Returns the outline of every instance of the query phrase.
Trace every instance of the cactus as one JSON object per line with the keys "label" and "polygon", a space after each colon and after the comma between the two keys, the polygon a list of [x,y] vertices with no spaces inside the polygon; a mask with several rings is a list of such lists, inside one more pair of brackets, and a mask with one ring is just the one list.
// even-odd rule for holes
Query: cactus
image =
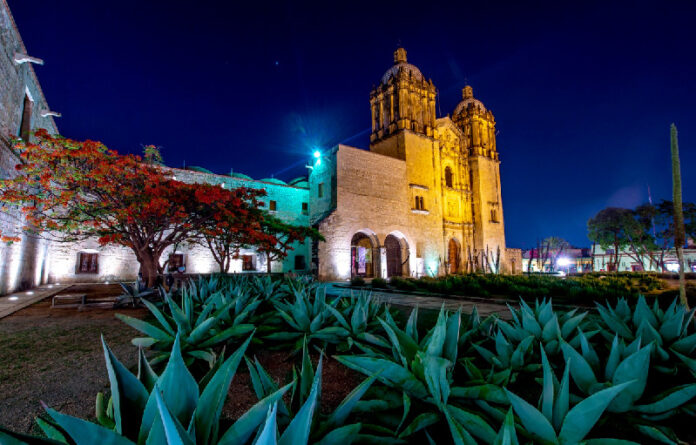
{"label": "cactus", "polygon": [[685,233],[682,202],[682,191],[677,129],[673,123],[671,126],[671,151],[672,165],[673,187],[674,225],[675,247],[679,264],[679,277],[680,299],[681,303],[688,309],[688,301],[686,295],[683,247],[685,243]]}

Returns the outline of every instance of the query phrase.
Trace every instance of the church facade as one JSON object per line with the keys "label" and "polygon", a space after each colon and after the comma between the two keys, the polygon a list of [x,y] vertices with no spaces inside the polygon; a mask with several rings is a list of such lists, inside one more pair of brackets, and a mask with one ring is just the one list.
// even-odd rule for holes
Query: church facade
{"label": "church facade", "polygon": [[[494,114],[475,98],[471,87],[464,87],[463,98],[451,116],[437,118],[435,111],[436,87],[414,66],[407,62],[406,51],[400,48],[394,53],[394,63],[369,95],[372,125],[369,150],[340,145],[315,158],[309,176],[286,182],[272,178],[256,180],[239,173],[217,174],[200,167],[167,170],[176,180],[215,184],[225,188],[244,187],[265,189],[265,208],[288,223],[316,226],[327,240],[318,243],[298,242],[285,260],[272,263],[269,272],[264,257],[248,248],[232,263],[230,273],[275,272],[313,274],[324,280],[345,280],[353,277],[434,276],[472,271],[518,272],[521,264],[520,250],[506,248]],[[0,245],[0,295],[46,283],[117,281],[135,279],[139,266],[132,251],[124,247],[99,245],[96,239],[75,243],[56,243],[22,234],[22,214],[2,206],[0,230],[6,236],[21,236],[21,242]],[[0,179],[12,177],[19,159],[11,146],[10,137],[32,138],[31,132],[43,127],[53,134],[59,131],[31,64],[42,61],[27,54],[5,0],[0,0],[0,83],[3,89],[0,104]],[[160,261],[188,273],[211,273],[219,271],[209,251],[198,245],[183,245],[164,253]]]}
{"label": "church facade", "polygon": [[450,116],[437,118],[435,109],[437,90],[415,65],[408,63],[406,50],[399,48],[394,54],[394,62],[370,94],[372,128],[369,151],[341,145],[324,154],[313,167],[309,176],[310,220],[327,239],[318,245],[317,275],[323,279],[345,279],[356,276],[377,277],[437,275],[477,271],[517,273],[521,264],[521,251],[506,248],[498,151],[493,113],[474,97],[472,87],[464,86],[462,99]]}

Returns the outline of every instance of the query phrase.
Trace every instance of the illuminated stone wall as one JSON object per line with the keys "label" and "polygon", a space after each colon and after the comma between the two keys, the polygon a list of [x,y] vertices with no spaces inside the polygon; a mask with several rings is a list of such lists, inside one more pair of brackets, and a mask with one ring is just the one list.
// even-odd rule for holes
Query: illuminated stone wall
{"label": "illuminated stone wall", "polygon": [[[57,131],[52,116],[42,117],[41,113],[49,109],[31,63],[15,63],[15,54],[28,54],[22,41],[5,0],[0,0],[0,179],[9,178],[16,174],[15,167],[19,160],[11,147],[11,137],[19,136],[26,96],[30,101],[31,116],[28,122],[32,132],[43,127],[53,134]],[[22,241],[8,245],[0,242],[0,295],[39,284],[47,279],[47,260],[48,242],[27,236],[22,236]],[[0,233],[10,236],[19,236],[24,222],[22,215],[15,208],[1,207],[0,212]]]}

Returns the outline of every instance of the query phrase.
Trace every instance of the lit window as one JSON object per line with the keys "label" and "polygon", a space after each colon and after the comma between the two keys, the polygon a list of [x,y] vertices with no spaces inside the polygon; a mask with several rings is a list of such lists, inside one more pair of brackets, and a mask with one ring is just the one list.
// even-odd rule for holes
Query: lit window
{"label": "lit window", "polygon": [[95,274],[98,273],[98,253],[94,253],[80,252],[78,259],[78,273],[91,273]]}
{"label": "lit window", "polygon": [[324,183],[319,183],[318,186],[318,197],[321,198],[323,197],[324,193]]}
{"label": "lit window", "polygon": [[242,270],[245,271],[251,271],[255,270],[253,259],[253,255],[242,255]]}
{"label": "lit window", "polygon": [[269,210],[272,211],[276,211],[277,206],[277,202],[275,200],[271,200],[269,203]]}
{"label": "lit window", "polygon": [[305,256],[303,255],[296,255],[294,260],[295,262],[295,270],[305,270],[306,268]]}
{"label": "lit window", "polygon": [[302,214],[307,215],[308,213],[308,203],[304,202],[302,204]]}

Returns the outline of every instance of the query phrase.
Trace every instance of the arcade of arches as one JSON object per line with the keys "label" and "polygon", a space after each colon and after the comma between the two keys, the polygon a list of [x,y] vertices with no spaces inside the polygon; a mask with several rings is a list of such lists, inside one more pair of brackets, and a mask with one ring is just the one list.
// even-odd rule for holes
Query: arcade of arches
{"label": "arcade of arches", "polygon": [[[351,277],[373,278],[382,276],[386,273],[385,278],[399,276],[409,275],[408,267],[410,255],[408,244],[405,239],[394,234],[390,234],[386,236],[382,245],[378,244],[377,236],[369,235],[364,232],[358,232],[351,238]],[[384,268],[380,267],[384,263]]]}

